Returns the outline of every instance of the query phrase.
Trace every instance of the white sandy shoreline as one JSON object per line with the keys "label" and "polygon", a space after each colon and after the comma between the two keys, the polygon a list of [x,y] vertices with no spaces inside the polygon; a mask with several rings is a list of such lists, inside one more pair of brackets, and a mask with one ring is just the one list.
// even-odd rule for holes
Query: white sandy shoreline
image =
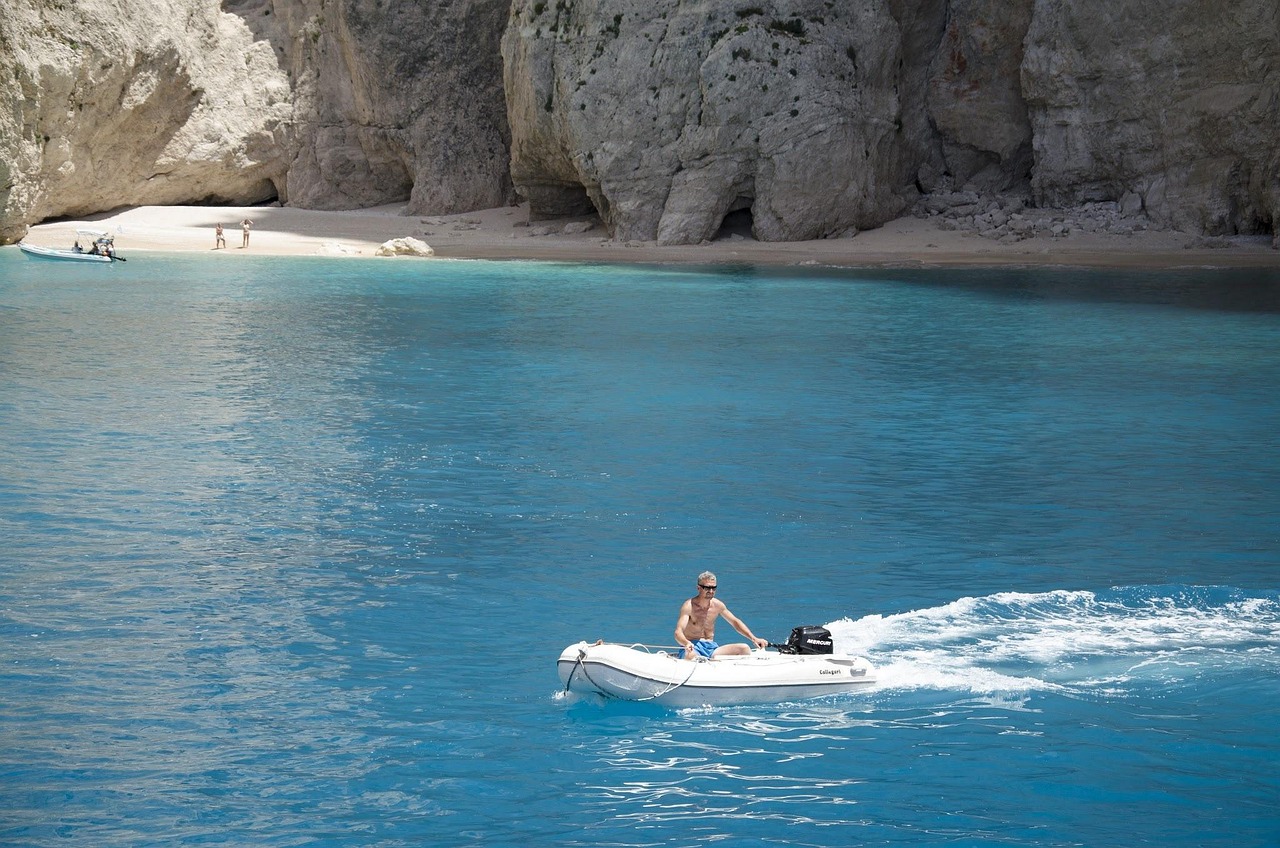
{"label": "white sandy shoreline", "polygon": [[[645,263],[821,265],[856,267],[1074,266],[1108,268],[1247,267],[1280,269],[1280,252],[1271,248],[1269,238],[1230,240],[1226,246],[1209,248],[1203,239],[1176,232],[1142,232],[1126,235],[1075,233],[1066,237],[1041,236],[1006,245],[969,233],[940,229],[936,220],[905,217],[851,238],[785,243],[756,242],[748,233],[728,236],[703,245],[677,246],[612,242],[598,224],[584,233],[543,232],[562,229],[564,221],[528,224],[525,207],[508,207],[444,216],[407,216],[399,204],[366,210],[331,212],[275,207],[138,206],[73,221],[65,219],[33,226],[24,241],[46,247],[71,247],[77,229],[101,229],[116,235],[116,247],[125,258],[140,250],[227,256],[373,256],[379,245],[393,238],[412,236],[429,243],[438,258],[620,262]],[[240,220],[253,220],[249,248],[241,248]],[[228,248],[214,251],[214,226],[222,222]]]}

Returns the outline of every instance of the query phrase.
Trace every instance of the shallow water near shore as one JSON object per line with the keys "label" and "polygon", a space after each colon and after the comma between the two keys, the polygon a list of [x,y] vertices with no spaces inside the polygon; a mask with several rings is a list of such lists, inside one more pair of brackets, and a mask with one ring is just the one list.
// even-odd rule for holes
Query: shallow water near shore
{"label": "shallow water near shore", "polygon": [[[1274,272],[846,271],[470,262],[187,258],[149,254],[103,269],[29,260],[7,247],[0,254],[0,845],[698,846],[975,845],[1273,846],[1280,837],[1280,740],[1274,728],[1280,680],[1280,275]],[[795,625],[828,624],[841,648],[869,656],[881,680],[870,692],[801,703],[676,711],[561,694],[553,662],[578,638],[669,643],[677,607],[704,568],[717,571],[725,602],[759,634],[780,642]]]}

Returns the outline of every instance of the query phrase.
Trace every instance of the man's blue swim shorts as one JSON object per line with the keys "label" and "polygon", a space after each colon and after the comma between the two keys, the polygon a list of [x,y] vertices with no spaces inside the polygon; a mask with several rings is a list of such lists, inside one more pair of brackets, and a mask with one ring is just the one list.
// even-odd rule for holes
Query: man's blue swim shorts
{"label": "man's blue swim shorts", "polygon": [[[705,639],[693,640],[693,648],[695,653],[706,658],[710,658],[714,652],[719,646],[715,641]],[[686,650],[682,648],[679,655],[681,659],[685,658]]]}

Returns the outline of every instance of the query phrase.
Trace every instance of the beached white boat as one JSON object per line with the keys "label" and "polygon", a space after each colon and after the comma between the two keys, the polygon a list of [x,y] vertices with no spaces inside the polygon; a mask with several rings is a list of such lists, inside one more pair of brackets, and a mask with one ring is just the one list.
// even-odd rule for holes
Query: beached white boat
{"label": "beached white boat", "polygon": [[757,650],[747,655],[688,661],[653,646],[579,642],[564,649],[558,660],[558,674],[567,691],[597,694],[634,701],[651,701],[668,706],[683,707],[779,702],[812,698],[864,689],[875,682],[874,667],[864,658],[842,654],[799,654]]}
{"label": "beached white boat", "polygon": [[56,249],[20,242],[18,246],[25,254],[38,258],[71,261],[109,263],[116,261],[125,261],[123,257],[116,255],[112,236],[104,232],[84,230],[78,230],[77,234],[91,238],[91,248],[87,251],[81,248],[78,240],[74,249]]}

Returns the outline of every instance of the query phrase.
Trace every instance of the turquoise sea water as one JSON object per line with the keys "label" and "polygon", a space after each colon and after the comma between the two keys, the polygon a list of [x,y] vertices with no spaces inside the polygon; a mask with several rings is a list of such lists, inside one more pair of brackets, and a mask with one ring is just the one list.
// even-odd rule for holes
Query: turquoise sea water
{"label": "turquoise sea water", "polygon": [[[1280,274],[1252,272],[714,270],[518,263],[182,258],[137,254],[124,266],[83,268],[29,260],[7,247],[0,257],[0,844],[19,846],[638,846],[1275,846],[1280,831]],[[553,661],[576,639],[669,642],[677,608],[704,567],[717,571],[724,601],[759,634],[781,641],[794,625],[822,624],[881,670],[873,691],[804,703],[678,711],[561,695]]]}

